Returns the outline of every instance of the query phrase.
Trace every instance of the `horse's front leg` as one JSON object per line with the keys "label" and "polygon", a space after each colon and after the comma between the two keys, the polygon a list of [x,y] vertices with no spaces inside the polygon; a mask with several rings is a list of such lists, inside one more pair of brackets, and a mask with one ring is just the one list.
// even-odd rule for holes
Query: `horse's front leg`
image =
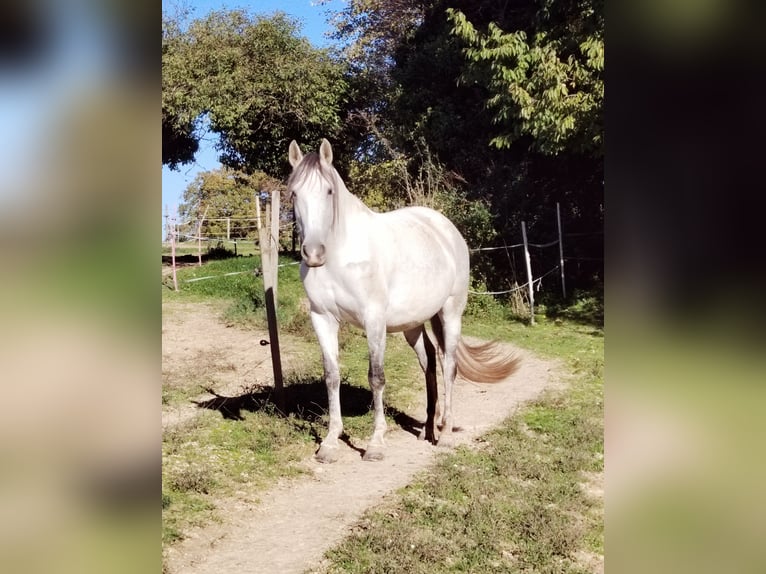
{"label": "horse's front leg", "polygon": [[318,338],[322,353],[325,379],[327,389],[329,410],[329,426],[327,434],[323,440],[316,454],[316,458],[319,462],[328,463],[335,462],[339,455],[339,447],[338,440],[343,430],[343,425],[341,415],[339,391],[340,383],[338,347],[338,333],[339,323],[333,316],[311,312],[311,318],[313,326]]}
{"label": "horse's front leg", "polygon": [[368,381],[373,395],[374,417],[374,425],[373,434],[362,460],[369,461],[378,461],[384,458],[385,441],[384,436],[387,429],[387,424],[385,418],[383,400],[383,393],[385,385],[384,364],[384,358],[386,339],[386,328],[382,320],[370,321],[366,326],[366,332],[368,340],[369,360]]}

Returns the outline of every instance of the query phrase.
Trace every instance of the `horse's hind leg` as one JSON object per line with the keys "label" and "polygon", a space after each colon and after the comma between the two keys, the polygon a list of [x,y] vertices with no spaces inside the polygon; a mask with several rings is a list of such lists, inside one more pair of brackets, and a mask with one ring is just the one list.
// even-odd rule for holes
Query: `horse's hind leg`
{"label": "horse's hind leg", "polygon": [[436,376],[436,356],[435,349],[426,332],[425,327],[422,325],[416,328],[404,332],[404,336],[417,355],[421,368],[425,374],[427,397],[427,418],[424,426],[418,438],[421,440],[425,439],[431,442],[436,443],[436,417],[438,402],[438,390]]}
{"label": "horse's hind leg", "polygon": [[453,426],[452,403],[452,393],[457,371],[456,354],[461,335],[462,312],[464,307],[448,300],[444,307],[437,316],[432,319],[432,325],[435,332],[440,332],[441,336],[439,337],[443,355],[442,363],[445,392],[441,434],[437,443],[440,446],[452,446],[454,442],[452,434]]}
{"label": "horse's hind leg", "polygon": [[384,322],[372,320],[366,324],[366,332],[368,340],[369,360],[368,381],[373,395],[374,417],[374,428],[372,437],[362,459],[368,461],[377,461],[383,459],[385,446],[384,436],[387,429],[387,424],[385,418],[383,400],[383,393],[385,385],[385,378],[383,365],[386,340],[386,330]]}
{"label": "horse's hind leg", "polygon": [[318,338],[322,352],[325,378],[328,396],[329,414],[329,426],[327,434],[323,440],[316,455],[318,461],[327,463],[334,462],[338,459],[339,449],[338,441],[343,429],[341,414],[339,392],[340,382],[338,348],[338,332],[339,324],[333,317],[311,312],[312,323]]}

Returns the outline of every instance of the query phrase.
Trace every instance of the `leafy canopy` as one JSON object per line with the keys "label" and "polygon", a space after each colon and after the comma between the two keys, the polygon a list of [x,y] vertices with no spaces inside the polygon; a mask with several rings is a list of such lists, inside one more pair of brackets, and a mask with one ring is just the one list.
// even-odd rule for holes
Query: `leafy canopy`
{"label": "leafy canopy", "polygon": [[[460,197],[484,207],[460,225],[475,246],[491,244],[493,234],[483,232],[489,228],[512,244],[518,237],[522,220],[533,237],[550,238],[556,234],[555,204],[560,203],[566,232],[596,232],[603,224],[603,107],[604,29],[603,0],[388,0],[349,0],[336,15],[337,37],[345,42],[354,81],[361,85],[350,116],[360,127],[363,165],[350,171],[354,188],[368,189],[367,198],[381,208],[412,201],[410,191],[420,182],[449,182],[438,196],[457,200],[438,205],[456,219],[470,212]],[[568,246],[568,256],[584,258],[577,263],[577,274],[586,279],[599,272],[602,236],[580,238]],[[483,272],[488,287],[504,288],[509,262],[504,254]],[[402,185],[409,175],[413,186]],[[441,171],[444,177],[430,177]]]}
{"label": "leafy canopy", "polygon": [[[600,16],[594,9],[591,2],[581,2],[576,16],[567,22],[568,34],[560,37],[557,28],[540,28],[530,36],[523,30],[506,33],[494,23],[489,22],[486,32],[480,33],[461,11],[448,8],[447,12],[453,25],[453,33],[467,44],[463,53],[471,64],[460,80],[466,84],[484,82],[489,93],[487,105],[493,112],[493,122],[502,129],[489,143],[498,148],[507,148],[524,135],[532,136],[533,148],[552,156],[568,150],[603,155],[603,132],[602,111],[604,90],[603,81],[604,58],[603,23],[598,27]],[[577,25],[582,20],[591,26]]]}
{"label": "leafy canopy", "polygon": [[[243,221],[244,218],[251,219],[255,216],[256,211],[254,202],[256,194],[263,190],[269,191],[283,187],[278,181],[261,172],[247,174],[225,167],[216,170],[200,172],[184,192],[183,201],[179,207],[179,211],[182,221],[195,221],[200,218],[208,219],[231,218],[229,229],[232,238],[256,237],[255,225],[253,221]],[[226,235],[227,223],[219,221],[205,221],[205,232],[214,236]]]}
{"label": "leafy canopy", "polygon": [[340,111],[346,87],[343,65],[330,57],[329,52],[313,48],[307,40],[298,36],[298,27],[295,21],[278,12],[270,17],[252,16],[241,10],[213,12],[192,22],[185,31],[177,20],[166,17],[163,22],[163,162],[172,167],[192,160],[201,122],[204,118],[212,131],[221,137],[218,145],[223,165],[250,172],[258,169],[279,178],[287,173],[285,151],[291,139],[309,142],[332,136],[341,129]]}

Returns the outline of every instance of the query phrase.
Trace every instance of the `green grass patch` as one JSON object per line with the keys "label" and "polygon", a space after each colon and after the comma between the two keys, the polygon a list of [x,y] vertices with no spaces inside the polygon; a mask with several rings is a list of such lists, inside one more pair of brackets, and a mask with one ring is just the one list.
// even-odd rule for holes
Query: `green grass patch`
{"label": "green grass patch", "polygon": [[[216,500],[229,496],[255,496],[277,479],[300,474],[296,463],[313,453],[327,428],[327,399],[318,344],[303,301],[305,295],[297,267],[289,257],[281,258],[278,292],[278,318],[282,339],[292,350],[299,346],[308,358],[297,372],[286,372],[286,414],[276,413],[270,389],[243,389],[239,396],[214,398],[201,406],[207,410],[190,422],[166,431],[163,437],[163,544],[170,544],[182,538],[189,527],[217,519]],[[164,301],[220,303],[222,321],[237,328],[266,328],[262,279],[250,272],[260,265],[256,257],[240,257],[207,262],[201,267],[185,267],[178,271],[180,292],[163,288]],[[363,445],[372,433],[371,393],[367,382],[368,360],[367,340],[360,330],[345,325],[340,331],[341,400],[345,434],[348,439]],[[400,334],[388,336],[386,359],[387,384],[385,397],[389,424],[395,426],[399,416],[425,393],[424,380],[414,353]],[[230,368],[225,357],[212,350],[187,370],[163,373],[162,403],[167,407],[187,403],[209,386],[218,369]],[[188,282],[186,280],[212,276],[216,278]]]}
{"label": "green grass patch", "polygon": [[[315,365],[302,373],[289,373],[286,379],[286,412],[280,415],[274,406],[271,388],[252,387],[233,397],[216,397],[199,405],[206,410],[189,422],[165,431],[163,437],[163,544],[170,544],[182,538],[189,527],[217,520],[216,501],[229,496],[255,497],[277,479],[297,476],[303,472],[297,463],[312,454],[326,431],[328,422],[326,388],[322,379],[321,363]],[[366,340],[361,335],[349,334],[343,356],[349,360],[342,367],[341,401],[345,436],[363,445],[372,433],[371,394],[367,385]],[[414,354],[404,341],[391,343],[392,369],[386,397],[389,423],[395,426],[397,417],[424,388],[419,379],[414,379],[413,367],[420,373]],[[404,364],[405,351],[410,355]]]}
{"label": "green grass patch", "polygon": [[195,387],[182,387],[176,386],[163,382],[161,394],[161,401],[163,406],[172,406],[179,405],[186,402],[195,396],[199,395],[201,391],[201,388]]}
{"label": "green grass patch", "polygon": [[[233,241],[223,240],[219,241],[215,240],[202,242],[201,247],[203,261],[215,258],[258,255],[261,252],[256,239],[236,240],[236,247]],[[198,257],[198,246],[196,241],[185,241],[176,243],[175,252],[177,260],[181,260]],[[172,253],[171,247],[169,242],[163,242],[161,252],[164,263],[168,263]]]}
{"label": "green grass patch", "polygon": [[[260,270],[260,258],[255,256],[248,256],[208,261],[201,266],[193,265],[177,268],[177,276],[179,287],[179,293],[169,290],[166,296],[190,300],[227,299],[238,299],[244,297],[263,297],[263,286],[262,279],[256,276],[256,270]],[[168,287],[167,278],[165,283],[166,291]]]}
{"label": "green grass patch", "polygon": [[[500,571],[585,572],[589,569],[578,561],[580,554],[603,554],[602,502],[587,494],[587,478],[603,470],[603,314],[599,296],[579,295],[570,307],[542,306],[535,328],[513,319],[512,312],[492,299],[470,304],[464,323],[464,334],[511,341],[546,357],[561,359],[567,372],[575,374],[567,391],[544,396],[483,437],[478,450],[462,448],[440,458],[436,466],[376,511],[367,514],[349,539],[328,554],[327,572],[483,572]],[[288,373],[286,414],[275,413],[267,389],[244,389],[240,396],[213,398],[206,411],[187,424],[166,432],[163,441],[163,544],[173,544],[190,526],[218,519],[216,501],[226,497],[254,497],[277,478],[300,475],[299,461],[312,454],[327,428],[326,398],[318,347],[303,302],[304,295],[297,264],[280,267],[278,301],[280,331],[315,345],[316,355],[297,373]],[[250,272],[260,266],[256,257],[236,257],[179,269],[180,293],[162,287],[165,300],[223,302],[222,320],[231,325],[265,329],[261,278]],[[364,443],[372,430],[371,395],[367,383],[367,342],[361,331],[345,326],[340,332],[341,400],[346,436]],[[424,382],[414,354],[401,335],[390,335],[386,344],[386,402],[390,424],[425,396]],[[163,402],[170,405],[188,398],[189,391],[163,386]],[[193,278],[245,271],[236,275],[186,282]]]}
{"label": "green grass patch", "polygon": [[[186,301],[223,301],[227,303],[221,317],[227,325],[262,329],[266,328],[265,300],[260,258],[252,255],[209,261],[200,266],[185,266],[177,270],[179,292],[172,291],[172,279],[166,277],[163,283],[163,299]],[[296,260],[288,256],[281,256],[277,297],[277,313],[280,331],[306,337],[314,334],[308,315],[301,306],[305,297]]]}
{"label": "green grass patch", "polygon": [[466,333],[507,339],[546,356],[560,358],[575,376],[566,392],[549,393],[520,411],[498,428],[481,437],[479,450],[462,447],[440,458],[436,465],[375,511],[367,513],[345,542],[328,553],[324,573],[403,572],[590,572],[582,556],[603,555],[603,502],[587,492],[589,478],[603,471],[603,330],[586,322],[540,318],[538,326],[528,327],[518,323],[503,323],[474,317],[466,320]]}
{"label": "green grass patch", "polygon": [[303,472],[297,464],[314,451],[315,435],[310,425],[294,416],[275,416],[273,408],[262,401],[251,410],[241,409],[238,418],[227,418],[216,412],[203,412],[190,422],[164,432],[163,441],[163,510],[163,543],[171,543],[182,538],[184,532],[191,526],[204,524],[217,518],[217,501],[224,497],[234,496],[241,491],[253,496],[278,478],[296,476]]}

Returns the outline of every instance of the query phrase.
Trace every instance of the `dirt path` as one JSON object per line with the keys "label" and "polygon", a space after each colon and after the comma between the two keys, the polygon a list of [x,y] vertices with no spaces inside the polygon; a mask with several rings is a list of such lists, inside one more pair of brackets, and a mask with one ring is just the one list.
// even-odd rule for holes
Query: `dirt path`
{"label": "dirt path", "polygon": [[[163,304],[162,330],[163,352],[163,379],[168,388],[187,391],[190,387],[194,388],[187,400],[174,402],[173,406],[163,406],[162,417],[163,429],[179,424],[195,416],[200,411],[189,399],[201,401],[210,399],[215,396],[204,391],[202,387],[210,387],[218,393],[225,395],[237,395],[245,388],[255,385],[269,385],[274,380],[269,346],[259,344],[263,340],[268,340],[268,333],[227,327],[220,321],[221,309],[211,304],[173,302]],[[287,373],[304,359],[298,354],[286,352],[283,347],[283,368]]]}
{"label": "dirt path", "polygon": [[[271,490],[259,495],[260,505],[233,499],[224,503],[220,514],[226,517],[224,522],[188,532],[186,539],[169,549],[166,556],[166,566],[171,574],[218,574],[222,572],[257,573],[301,573],[319,566],[325,551],[341,541],[365,510],[375,505],[385,496],[410,482],[417,473],[427,468],[442,450],[416,438],[404,430],[397,429],[388,432],[386,458],[380,462],[363,462],[359,451],[364,445],[342,445],[340,461],[325,466],[311,459],[305,462],[311,474],[303,478],[278,484]],[[462,429],[456,435],[458,444],[470,444],[483,432],[499,423],[524,403],[535,398],[545,389],[560,386],[563,378],[558,363],[540,359],[525,351],[517,350],[524,357],[520,370],[506,381],[492,385],[476,385],[460,381],[456,386],[454,399],[456,424]],[[253,335],[239,334],[247,340],[244,348],[253,351]],[[424,418],[424,408],[408,414],[419,420]],[[211,329],[210,316],[203,319],[206,331]]]}

